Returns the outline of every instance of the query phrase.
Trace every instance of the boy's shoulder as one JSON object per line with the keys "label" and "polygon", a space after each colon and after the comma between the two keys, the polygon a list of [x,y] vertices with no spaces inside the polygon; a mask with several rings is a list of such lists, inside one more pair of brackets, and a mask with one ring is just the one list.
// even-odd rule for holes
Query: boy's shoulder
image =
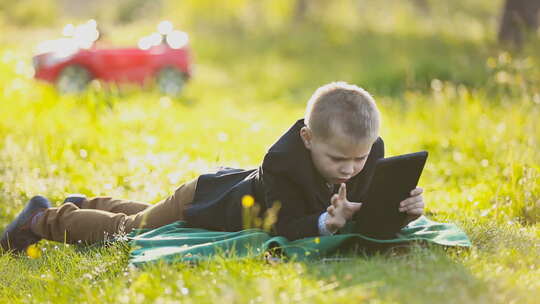
{"label": "boy's shoulder", "polygon": [[311,157],[308,150],[305,147],[301,139],[300,134],[301,128],[305,126],[304,119],[299,119],[269,148],[264,158],[262,166],[264,170],[275,172],[289,171],[294,164],[294,171],[298,171],[304,169],[303,167],[308,167],[311,162]]}
{"label": "boy's shoulder", "polygon": [[269,148],[268,153],[287,153],[298,152],[301,150],[306,150],[301,140],[300,136],[300,132],[301,128],[305,126],[304,119],[299,119]]}

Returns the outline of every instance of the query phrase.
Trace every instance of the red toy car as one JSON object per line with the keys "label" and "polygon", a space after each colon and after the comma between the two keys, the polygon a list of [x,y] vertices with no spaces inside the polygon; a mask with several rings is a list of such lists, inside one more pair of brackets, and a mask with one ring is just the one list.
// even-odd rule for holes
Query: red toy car
{"label": "red toy car", "polygon": [[96,43],[99,34],[94,20],[90,20],[87,24],[78,27],[68,26],[64,29],[64,35],[70,37],[45,42],[41,46],[41,53],[33,57],[35,73],[35,78],[54,83],[61,93],[82,92],[93,78],[107,82],[122,83],[126,82],[139,84],[143,84],[154,79],[161,92],[172,95],[177,95],[191,76],[192,66],[188,44],[187,34],[179,31],[173,31],[171,23],[161,23],[158,27],[161,33],[155,33],[140,40],[138,48],[124,48],[100,49]]}

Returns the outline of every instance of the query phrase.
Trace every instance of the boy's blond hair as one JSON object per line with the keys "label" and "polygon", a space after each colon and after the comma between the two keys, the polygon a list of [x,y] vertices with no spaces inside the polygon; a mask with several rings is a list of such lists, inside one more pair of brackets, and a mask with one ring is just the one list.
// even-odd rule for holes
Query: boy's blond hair
{"label": "boy's blond hair", "polygon": [[380,121],[380,115],[374,100],[370,94],[360,87],[342,82],[334,82],[325,85],[317,89],[308,102],[305,117],[305,123],[315,136],[323,139],[327,139],[336,134],[341,133],[356,141],[365,141],[374,142],[378,136]]}

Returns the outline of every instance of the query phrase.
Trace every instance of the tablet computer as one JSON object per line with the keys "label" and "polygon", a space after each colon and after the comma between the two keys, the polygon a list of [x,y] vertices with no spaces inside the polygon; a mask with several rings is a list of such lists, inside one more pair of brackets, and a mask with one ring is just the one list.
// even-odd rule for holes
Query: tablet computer
{"label": "tablet computer", "polygon": [[406,212],[399,212],[399,203],[410,196],[410,191],[416,187],[428,156],[427,150],[419,152],[390,157],[377,160],[375,167],[371,176],[367,190],[360,200],[363,204],[361,208],[352,219],[356,222],[354,232],[360,233],[370,237],[381,239],[396,238],[396,233],[400,231],[406,217]]}

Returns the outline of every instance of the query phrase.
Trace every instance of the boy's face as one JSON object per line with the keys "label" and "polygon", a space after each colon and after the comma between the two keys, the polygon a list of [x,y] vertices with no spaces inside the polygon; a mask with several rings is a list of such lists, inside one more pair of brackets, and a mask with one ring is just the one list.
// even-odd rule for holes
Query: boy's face
{"label": "boy's face", "polygon": [[306,127],[302,127],[300,134],[306,148],[310,151],[314,165],[318,171],[328,183],[335,184],[340,184],[357,175],[363,168],[371,149],[373,142],[363,141],[352,141],[350,137],[340,134],[336,134],[327,139],[323,139],[314,135],[312,131]]}

